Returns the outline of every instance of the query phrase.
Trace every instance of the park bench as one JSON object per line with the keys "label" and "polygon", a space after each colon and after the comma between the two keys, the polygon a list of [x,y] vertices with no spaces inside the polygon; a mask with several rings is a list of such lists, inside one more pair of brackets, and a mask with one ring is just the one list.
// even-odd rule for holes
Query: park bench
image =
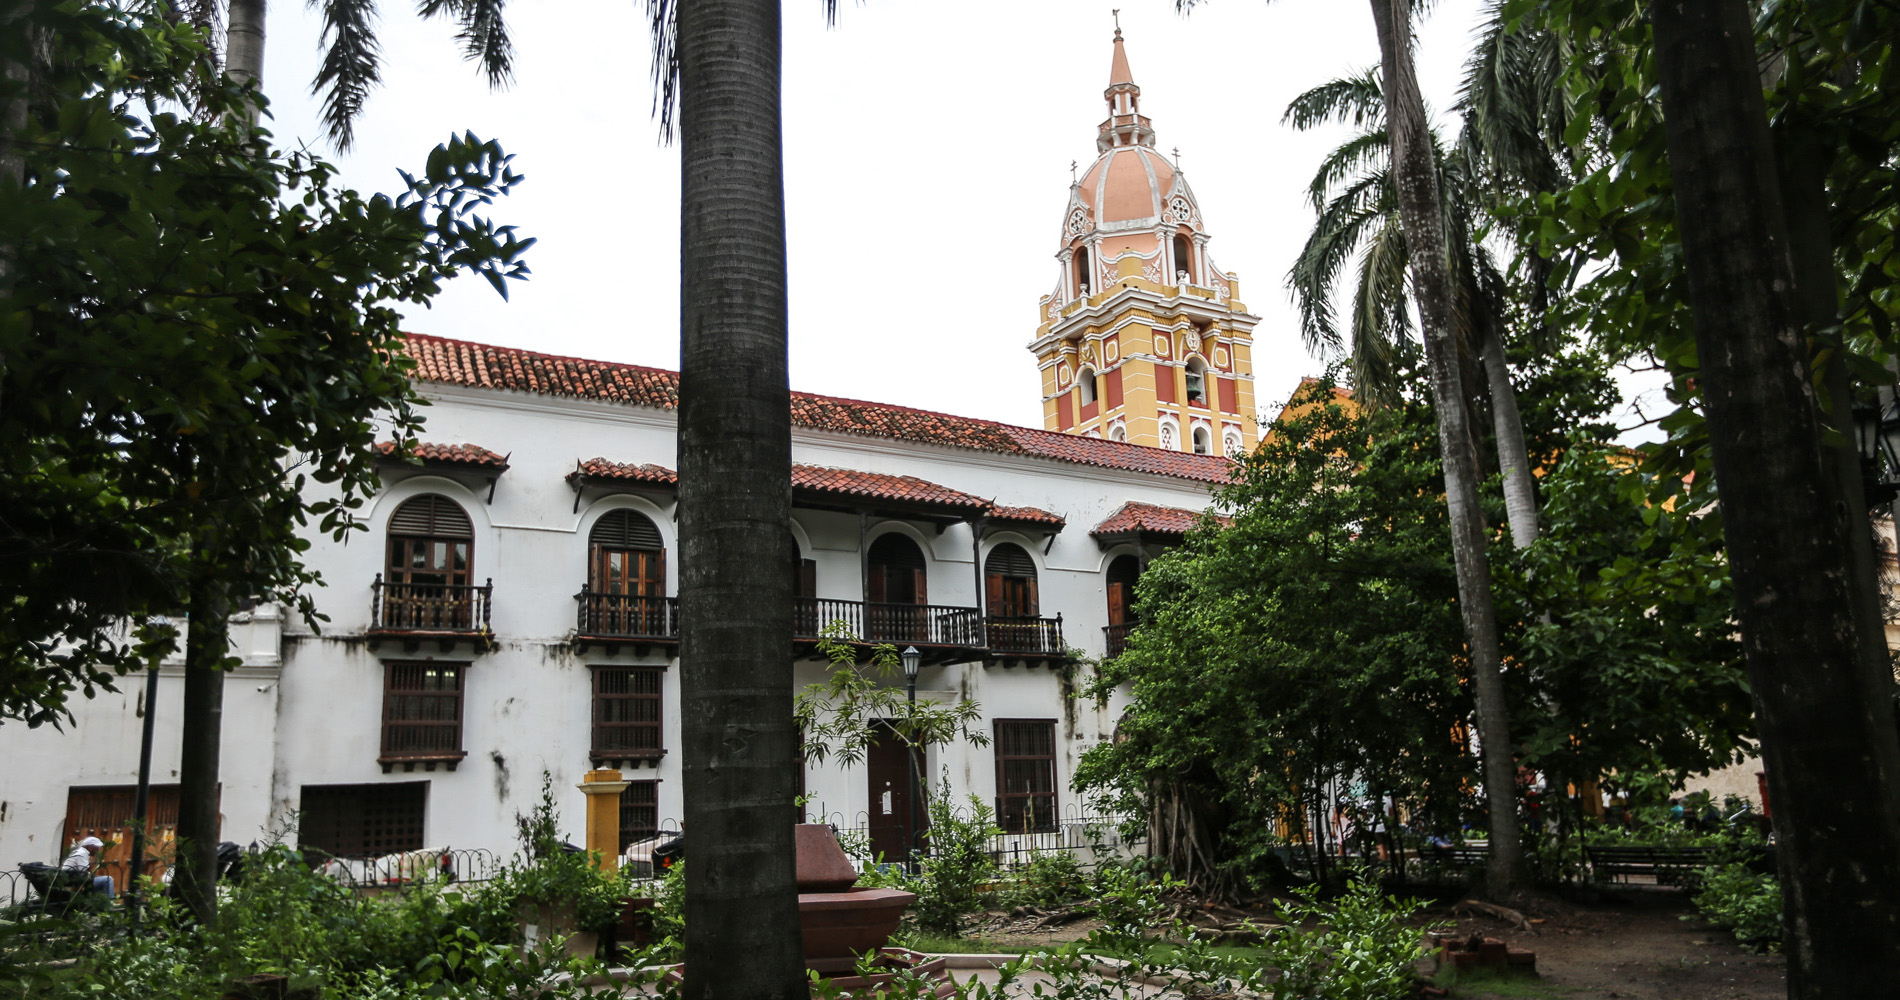
{"label": "park bench", "polygon": [[1651,876],[1658,885],[1683,885],[1692,880],[1698,871],[1710,863],[1710,850],[1704,847],[1628,846],[1585,846],[1584,854],[1593,874],[1600,880],[1629,881],[1632,876]]}

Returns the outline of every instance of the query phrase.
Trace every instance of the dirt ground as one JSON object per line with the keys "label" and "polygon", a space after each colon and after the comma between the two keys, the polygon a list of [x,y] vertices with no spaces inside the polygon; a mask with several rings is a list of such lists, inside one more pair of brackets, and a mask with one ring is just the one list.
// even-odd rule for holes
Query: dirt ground
{"label": "dirt ground", "polygon": [[[1479,933],[1504,940],[1511,947],[1537,953],[1537,978],[1451,984],[1451,997],[1461,1000],[1511,1000],[1545,998],[1568,1000],[1782,1000],[1787,996],[1782,956],[1750,954],[1727,933],[1699,921],[1681,893],[1665,890],[1635,890],[1588,904],[1543,899],[1524,913],[1535,922],[1529,934],[1489,917],[1453,916],[1443,907],[1427,912],[1433,922],[1448,924],[1461,936]],[[1063,943],[1084,936],[1095,922],[1081,921],[1034,934],[982,931],[984,941],[1014,950]],[[1879,988],[1871,988],[1868,997],[1881,996]]]}

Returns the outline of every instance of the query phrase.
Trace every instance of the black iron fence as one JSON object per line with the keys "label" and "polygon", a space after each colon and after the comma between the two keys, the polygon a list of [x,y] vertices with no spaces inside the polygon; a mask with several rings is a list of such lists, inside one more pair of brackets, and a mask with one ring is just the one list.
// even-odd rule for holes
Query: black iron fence
{"label": "black iron fence", "polygon": [[370,631],[489,632],[492,597],[492,578],[482,585],[435,583],[387,582],[378,573],[373,583]]}

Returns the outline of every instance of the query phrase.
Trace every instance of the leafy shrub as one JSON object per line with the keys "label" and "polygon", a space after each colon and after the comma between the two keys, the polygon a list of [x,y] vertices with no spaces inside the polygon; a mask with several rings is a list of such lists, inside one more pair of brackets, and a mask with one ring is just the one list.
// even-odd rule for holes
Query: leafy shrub
{"label": "leafy shrub", "polygon": [[1096,914],[1103,924],[1086,941],[1090,949],[1114,953],[1137,952],[1153,922],[1165,894],[1186,884],[1164,872],[1152,878],[1140,863],[1128,864],[1101,864],[1095,873]]}
{"label": "leafy shrub", "polygon": [[1081,868],[1073,853],[1068,851],[1053,851],[1034,854],[1029,861],[1009,873],[1011,880],[999,896],[999,904],[1009,907],[1030,906],[1042,908],[1056,907],[1089,896],[1092,888],[1089,877]]}
{"label": "leafy shrub", "polygon": [[1408,1000],[1415,995],[1415,963],[1425,955],[1421,930],[1404,923],[1422,907],[1420,901],[1380,895],[1373,883],[1355,880],[1341,897],[1330,903],[1319,903],[1316,889],[1295,890],[1295,898],[1279,903],[1287,927],[1271,936],[1266,943],[1267,962],[1281,973],[1273,995],[1279,1000]]}
{"label": "leafy shrub", "polygon": [[948,775],[944,775],[938,794],[930,800],[930,853],[920,862],[918,875],[903,886],[919,895],[912,909],[918,926],[926,932],[960,938],[962,917],[982,909],[982,889],[996,877],[998,866],[989,851],[990,840],[1003,832],[993,821],[995,812],[975,795],[969,796],[969,816],[963,818],[953,809]]}
{"label": "leafy shrub", "polygon": [[1779,949],[1782,935],[1782,893],[1776,876],[1756,873],[1740,862],[1709,866],[1704,871],[1701,886],[1693,897],[1693,904],[1711,923],[1731,931],[1739,941],[1757,950],[1772,951]]}

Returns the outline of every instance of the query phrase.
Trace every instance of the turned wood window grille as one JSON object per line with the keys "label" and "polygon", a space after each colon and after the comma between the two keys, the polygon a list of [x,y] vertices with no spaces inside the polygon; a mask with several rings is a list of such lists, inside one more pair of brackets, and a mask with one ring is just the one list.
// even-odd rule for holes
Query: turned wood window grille
{"label": "turned wood window grille", "polygon": [[594,691],[593,757],[603,759],[623,759],[657,757],[663,754],[662,723],[662,697],[664,670],[652,667],[597,666],[592,668]]}
{"label": "turned wood window grille", "polygon": [[429,781],[352,785],[304,785],[300,791],[298,842],[310,863],[320,863],[324,855],[349,858],[377,857],[398,852],[421,850],[424,846],[424,828]]}
{"label": "turned wood window grille", "polygon": [[467,513],[451,499],[429,493],[404,502],[391,517],[388,529],[388,557],[380,610],[381,626],[394,629],[468,629],[474,627],[475,589],[472,576],[473,527]]}
{"label": "turned wood window grille", "polygon": [[413,760],[459,760],[462,756],[462,731],[465,664],[415,663],[386,663],[381,760],[390,761]]}
{"label": "turned wood window grille", "polygon": [[997,815],[1000,826],[1008,833],[1054,832],[1058,830],[1054,720],[997,720],[994,743],[997,772]]}
{"label": "turned wood window grille", "polygon": [[619,850],[624,853],[628,846],[634,842],[655,837],[658,833],[658,780],[636,780],[630,782],[620,795],[620,809]]}

